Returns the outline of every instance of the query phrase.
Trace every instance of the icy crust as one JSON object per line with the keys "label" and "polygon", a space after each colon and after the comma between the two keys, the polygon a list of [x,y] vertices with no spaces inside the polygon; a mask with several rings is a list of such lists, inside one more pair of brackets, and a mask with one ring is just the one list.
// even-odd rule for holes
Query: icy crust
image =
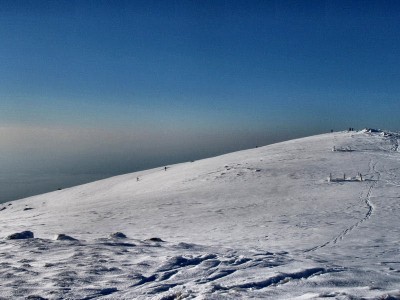
{"label": "icy crust", "polygon": [[[363,131],[326,134],[229,154],[209,159],[129,174],[0,205],[0,299],[307,299],[400,299],[400,252],[398,247],[400,232],[400,159],[398,151],[399,134],[376,131]],[[352,151],[332,151],[333,147]]]}

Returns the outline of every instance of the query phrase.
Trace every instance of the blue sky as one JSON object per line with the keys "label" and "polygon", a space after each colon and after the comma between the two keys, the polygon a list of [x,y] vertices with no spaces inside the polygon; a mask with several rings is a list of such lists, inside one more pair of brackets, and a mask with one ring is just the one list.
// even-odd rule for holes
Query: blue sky
{"label": "blue sky", "polygon": [[[17,174],[65,174],[95,174],[99,177],[232,151],[292,138],[351,127],[362,128],[366,126],[398,130],[400,126],[399,112],[400,76],[400,4],[395,1],[0,1],[0,157],[5,177]],[[43,183],[49,190],[55,186]]]}

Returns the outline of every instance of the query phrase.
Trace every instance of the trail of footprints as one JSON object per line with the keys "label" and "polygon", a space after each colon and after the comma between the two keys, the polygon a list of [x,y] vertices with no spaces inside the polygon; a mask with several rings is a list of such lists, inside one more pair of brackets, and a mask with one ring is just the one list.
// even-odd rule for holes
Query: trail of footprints
{"label": "trail of footprints", "polygon": [[[58,241],[34,238],[27,240],[1,241],[0,246],[0,278],[2,294],[5,298],[22,299],[93,299],[110,295],[119,299],[147,297],[151,295],[165,295],[166,299],[175,295],[190,299],[199,294],[223,293],[230,289],[263,289],[275,284],[284,284],[289,281],[313,276],[333,271],[323,268],[315,267],[291,273],[276,273],[272,276],[257,277],[245,275],[254,270],[265,270],[288,264],[293,260],[285,253],[256,252],[258,253],[218,249],[183,243],[177,244],[150,241],[106,239],[99,239],[92,241]],[[246,280],[239,283],[235,278],[244,276]]]}

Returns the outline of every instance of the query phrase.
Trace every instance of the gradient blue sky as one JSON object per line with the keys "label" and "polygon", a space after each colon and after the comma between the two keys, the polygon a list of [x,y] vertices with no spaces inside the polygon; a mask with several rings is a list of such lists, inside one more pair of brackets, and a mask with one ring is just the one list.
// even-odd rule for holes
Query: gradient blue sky
{"label": "gradient blue sky", "polygon": [[[362,128],[367,126],[395,130],[400,129],[400,2],[394,1],[0,1],[0,161],[1,165],[0,186],[7,200],[116,174],[182,161],[200,158],[302,136],[350,127]],[[36,184],[29,181],[31,177],[47,178]]]}

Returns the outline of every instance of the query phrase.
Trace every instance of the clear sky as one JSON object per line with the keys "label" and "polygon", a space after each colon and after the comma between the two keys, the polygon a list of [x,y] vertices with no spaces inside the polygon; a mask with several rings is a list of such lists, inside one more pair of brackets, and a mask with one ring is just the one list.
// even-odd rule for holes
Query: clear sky
{"label": "clear sky", "polygon": [[395,1],[118,1],[0,1],[0,156],[2,201],[116,174],[200,158],[302,136],[352,127],[356,128],[371,127],[400,130],[400,3]]}

